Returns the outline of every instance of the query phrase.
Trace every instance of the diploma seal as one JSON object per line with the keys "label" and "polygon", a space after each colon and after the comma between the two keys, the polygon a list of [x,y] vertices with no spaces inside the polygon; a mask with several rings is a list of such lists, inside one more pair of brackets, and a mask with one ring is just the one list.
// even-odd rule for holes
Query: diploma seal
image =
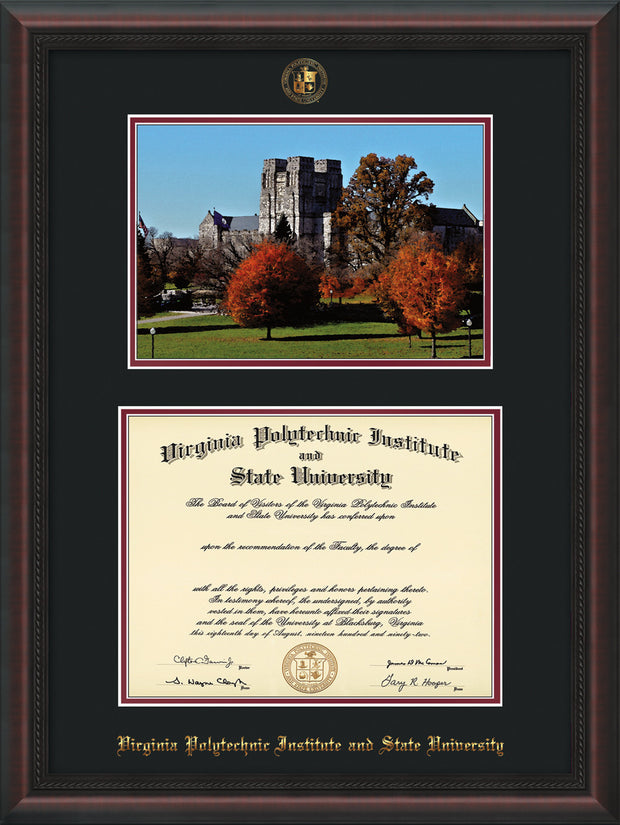
{"label": "diploma seal", "polygon": [[306,642],[296,646],[289,651],[284,658],[282,668],[284,678],[289,685],[296,690],[303,693],[316,693],[324,690],[332,684],[336,677],[338,670],[337,662],[333,653],[323,645],[312,642]]}
{"label": "diploma seal", "polygon": [[287,65],[283,72],[281,80],[282,88],[289,99],[300,104],[310,104],[319,100],[326,91],[328,81],[327,74],[323,66],[312,58],[300,58]]}

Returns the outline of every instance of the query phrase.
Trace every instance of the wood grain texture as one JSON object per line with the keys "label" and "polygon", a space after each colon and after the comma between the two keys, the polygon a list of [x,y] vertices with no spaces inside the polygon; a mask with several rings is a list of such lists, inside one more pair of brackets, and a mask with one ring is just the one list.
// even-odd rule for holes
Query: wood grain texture
{"label": "wood grain texture", "polygon": [[[26,2],[1,3],[4,64],[2,82],[2,251],[3,543],[3,706],[2,731],[5,821],[18,823],[105,822],[523,822],[618,823],[618,417],[618,4],[614,2],[455,2],[325,3],[175,3],[171,3]],[[343,50],[376,49],[558,49],[570,52],[573,78],[573,347],[571,355],[573,410],[573,457],[572,770],[568,776],[298,776],[94,775],[57,776],[47,769],[47,542],[48,360],[47,179],[48,57],[51,49],[285,49],[305,47]]]}

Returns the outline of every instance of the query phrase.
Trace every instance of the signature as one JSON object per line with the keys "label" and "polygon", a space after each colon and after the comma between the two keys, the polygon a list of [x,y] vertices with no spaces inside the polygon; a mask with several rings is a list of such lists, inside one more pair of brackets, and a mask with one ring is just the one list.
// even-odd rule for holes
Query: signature
{"label": "signature", "polygon": [[[192,678],[188,678],[186,683],[177,676],[171,680],[165,680],[165,684],[176,685],[183,685],[203,687],[210,686],[214,686],[215,683],[211,681],[205,681]],[[216,681],[218,685],[227,685],[242,690],[249,690],[251,686],[239,678],[233,681],[228,680],[224,677],[218,677]]]}
{"label": "signature", "polygon": [[452,681],[436,680],[426,677],[422,680],[418,677],[412,677],[408,680],[402,680],[396,679],[393,673],[389,673],[381,682],[381,688],[397,688],[399,694],[406,687],[421,687],[437,689],[441,687],[446,687],[452,684]]}
{"label": "signature", "polygon": [[237,678],[234,682],[229,680],[224,677],[219,677],[216,682],[221,685],[228,685],[234,687],[239,687],[241,691],[250,689],[250,685],[249,685],[241,679]]}
{"label": "signature", "polygon": [[393,674],[388,674],[381,682],[381,688],[396,687],[399,693],[403,690],[405,686],[416,686],[417,681],[417,677],[411,680],[411,685],[409,685],[407,680],[396,680]]}
{"label": "signature", "polygon": [[[175,654],[172,661],[176,664],[181,664],[185,667],[192,664],[205,665],[220,665],[229,668],[236,664],[230,656],[222,660],[213,660],[207,655],[196,657]],[[239,670],[244,669],[248,669],[249,665],[238,664],[237,666]]]}
{"label": "signature", "polygon": [[463,669],[461,668],[447,666],[447,664],[447,659],[442,661],[435,661],[427,657],[425,660],[417,659],[411,659],[404,661],[393,661],[388,658],[386,665],[386,669],[396,666],[446,666],[448,670],[455,669]]}

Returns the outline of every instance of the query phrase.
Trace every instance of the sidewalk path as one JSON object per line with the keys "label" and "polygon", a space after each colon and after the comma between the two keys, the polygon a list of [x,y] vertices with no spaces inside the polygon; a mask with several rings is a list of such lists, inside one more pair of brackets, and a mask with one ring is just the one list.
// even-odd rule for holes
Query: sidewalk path
{"label": "sidewalk path", "polygon": [[171,320],[184,317],[190,317],[211,316],[217,314],[213,312],[180,311],[179,311],[170,313],[169,315],[153,317],[139,320],[137,325],[156,325],[159,321]]}

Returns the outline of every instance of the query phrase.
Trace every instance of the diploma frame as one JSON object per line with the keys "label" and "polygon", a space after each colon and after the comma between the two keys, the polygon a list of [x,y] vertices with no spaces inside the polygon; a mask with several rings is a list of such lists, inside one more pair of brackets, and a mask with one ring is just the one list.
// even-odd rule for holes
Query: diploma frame
{"label": "diploma frame", "polygon": [[[3,606],[2,717],[3,813],[6,822],[341,822],[618,822],[618,408],[618,148],[619,142],[618,33],[620,5],[616,2],[403,2],[365,3],[199,3],[113,2],[99,4],[15,1],[2,3],[2,417],[2,602]],[[201,776],[128,774],[53,775],[48,770],[48,522],[48,299],[47,126],[48,122],[47,59],[52,49],[298,49],[303,43],[304,51],[407,48],[524,50],[559,49],[569,53],[572,67],[573,246],[572,457],[572,547],[572,769],[563,775],[436,775],[404,778],[371,776],[225,775],[211,788]]]}

